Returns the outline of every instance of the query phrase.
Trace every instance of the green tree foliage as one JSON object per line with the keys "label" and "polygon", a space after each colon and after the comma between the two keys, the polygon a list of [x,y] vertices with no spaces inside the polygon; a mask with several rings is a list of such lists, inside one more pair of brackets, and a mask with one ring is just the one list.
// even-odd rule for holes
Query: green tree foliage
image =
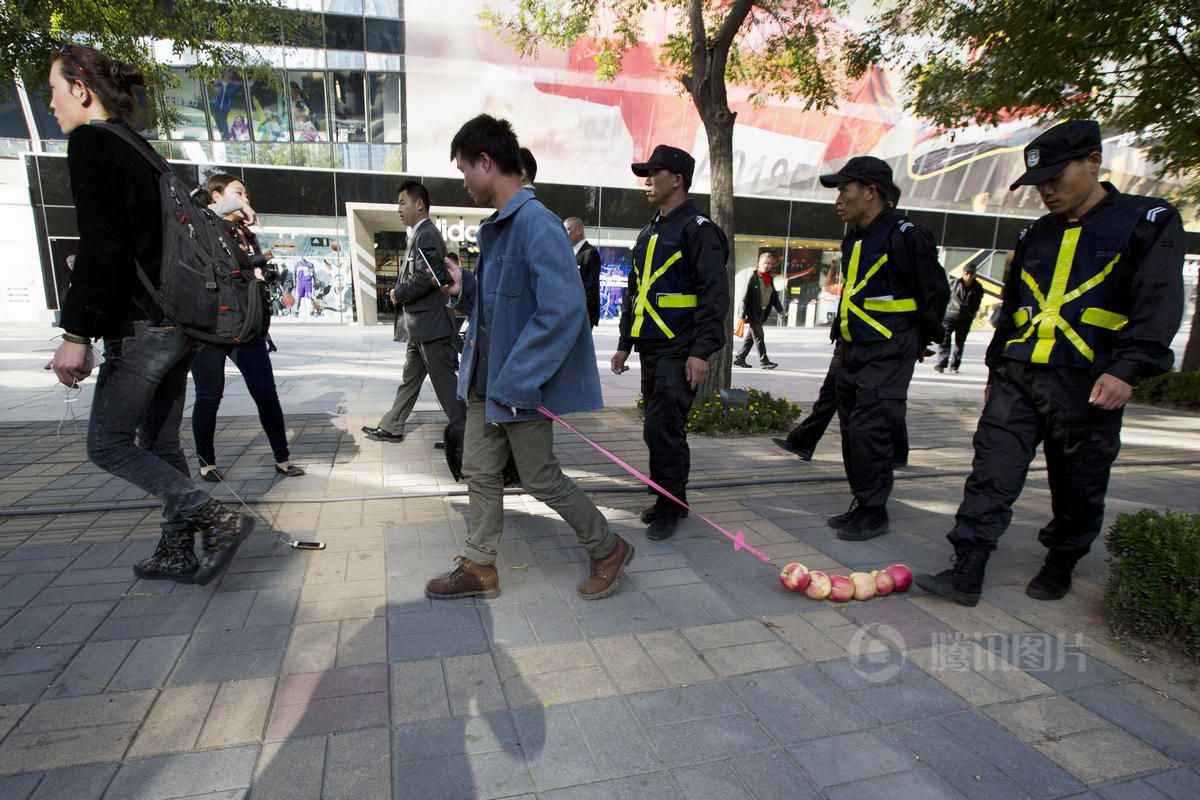
{"label": "green tree foliage", "polygon": [[1066,3],[1055,0],[892,0],[872,21],[872,29],[855,47],[855,66],[861,71],[874,60],[886,59],[901,65],[912,97],[911,107],[917,115],[948,127],[1000,123],[1015,114],[1034,114],[1040,117],[1099,118],[1109,129],[1134,133],[1166,175],[1178,177],[1184,185],[1177,200],[1200,199],[1200,0],[1148,0],[1131,4],[1089,0]]}
{"label": "green tree foliage", "polygon": [[[847,33],[834,23],[834,12],[842,8],[842,0],[515,0],[513,7],[484,13],[484,17],[520,54],[536,58],[541,44],[565,50],[585,40],[595,49],[596,76],[610,81],[621,73],[623,57],[638,45],[648,15],[667,13],[677,26],[658,55],[661,65],[691,97],[707,133],[711,171],[711,205],[714,221],[728,232],[735,230],[733,195],[733,129],[736,113],[729,108],[727,85],[746,87],[753,102],[794,98],[807,109],[829,109],[837,104],[843,82],[842,58]],[[713,367],[704,389],[730,385],[731,374],[729,345],[711,361]],[[725,322],[732,331],[733,302]],[[734,276],[729,277],[731,298]]]}
{"label": "green tree foliage", "polygon": [[[154,40],[165,43],[176,56],[191,51],[200,63],[192,70],[200,78],[211,79],[223,68],[238,68],[254,73],[266,65],[255,46],[274,46],[311,39],[313,18],[284,10],[279,0],[170,0],[115,2],[111,0],[4,0],[0,5],[0,73],[18,76],[28,88],[37,89],[46,83],[50,58],[67,42],[99,48],[112,58],[137,66],[146,74],[149,85],[160,89],[178,86],[178,81],[163,64],[154,60],[151,45]],[[158,91],[151,94],[159,99],[154,108],[160,124],[170,124],[171,116]]]}

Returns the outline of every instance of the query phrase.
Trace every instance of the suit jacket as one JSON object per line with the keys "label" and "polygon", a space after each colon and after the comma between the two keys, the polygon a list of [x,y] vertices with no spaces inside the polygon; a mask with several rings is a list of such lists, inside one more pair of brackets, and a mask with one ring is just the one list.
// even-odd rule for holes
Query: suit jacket
{"label": "suit jacket", "polygon": [[600,319],[600,301],[599,297],[601,260],[598,249],[585,240],[577,253],[576,258],[585,292],[588,316],[592,327],[596,327]]}
{"label": "suit jacket", "polygon": [[417,253],[419,247],[433,248],[437,251],[439,259],[444,259],[446,250],[442,236],[431,221],[422,221],[414,231],[410,230],[406,255],[395,287],[396,315],[394,326],[394,340],[418,343],[451,336],[456,332],[451,311],[447,307],[446,298],[435,284]]}

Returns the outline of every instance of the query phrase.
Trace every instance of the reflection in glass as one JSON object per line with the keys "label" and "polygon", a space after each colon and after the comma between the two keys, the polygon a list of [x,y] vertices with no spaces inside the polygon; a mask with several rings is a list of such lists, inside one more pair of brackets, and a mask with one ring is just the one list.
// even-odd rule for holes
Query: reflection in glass
{"label": "reflection in glass", "polygon": [[14,84],[9,83],[7,93],[0,93],[0,138],[25,139],[30,138]]}
{"label": "reflection in glass", "polygon": [[178,119],[170,134],[170,138],[177,140],[194,141],[204,141],[209,139],[209,133],[203,85],[200,80],[189,75],[185,69],[172,67],[171,72],[179,79],[179,86],[164,88],[164,98],[168,108],[175,112]]}
{"label": "reflection in glass", "polygon": [[258,142],[285,142],[289,140],[289,109],[288,94],[284,90],[284,79],[282,73],[275,73],[270,80],[250,81],[251,120],[254,126],[254,139]]}
{"label": "reflection in glass", "polygon": [[219,140],[249,141],[250,137],[245,87],[242,77],[233,70],[225,70],[209,87],[209,106],[213,123],[213,138]]}
{"label": "reflection in glass", "polygon": [[404,132],[402,110],[403,104],[401,75],[396,73],[373,73],[369,76],[371,106],[370,139],[373,143],[402,143],[404,139]]}
{"label": "reflection in glass", "polygon": [[366,142],[366,126],[364,92],[364,76],[363,72],[339,71],[331,71],[329,75],[330,83],[330,92],[334,113],[334,142]]}
{"label": "reflection in glass", "polygon": [[372,52],[395,54],[403,53],[403,30],[402,23],[397,19],[383,19],[369,18],[365,20],[366,36],[366,50]]}
{"label": "reflection in glass", "polygon": [[327,14],[324,19],[325,25],[325,46],[330,49],[362,51],[364,46],[363,17],[359,16],[345,16],[338,14]]}
{"label": "reflection in glass", "polygon": [[327,141],[327,120],[324,81],[324,72],[299,72],[293,71],[288,73],[288,87],[292,120],[292,130],[295,141],[308,143]]}

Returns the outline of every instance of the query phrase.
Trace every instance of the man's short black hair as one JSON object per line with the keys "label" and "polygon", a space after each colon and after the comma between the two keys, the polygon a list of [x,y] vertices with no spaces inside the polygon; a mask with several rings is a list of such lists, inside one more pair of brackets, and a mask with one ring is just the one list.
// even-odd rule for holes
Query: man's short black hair
{"label": "man's short black hair", "polygon": [[460,265],[461,261],[458,253],[452,250],[448,250],[446,253],[446,257],[453,261],[456,265]]}
{"label": "man's short black hair", "polygon": [[412,180],[407,180],[398,187],[398,195],[401,193],[407,194],[410,200],[423,202],[425,211],[429,211],[431,207],[430,195],[426,187],[418,181]]}
{"label": "man's short black hair", "polygon": [[509,122],[486,114],[480,114],[463,125],[453,137],[450,148],[450,159],[454,160],[460,156],[472,164],[478,161],[485,152],[497,166],[501,173],[507,175],[520,175],[522,170],[518,140]]}
{"label": "man's short black hair", "polygon": [[519,154],[521,167],[525,175],[526,183],[534,184],[538,168],[536,159],[528,147],[519,147]]}

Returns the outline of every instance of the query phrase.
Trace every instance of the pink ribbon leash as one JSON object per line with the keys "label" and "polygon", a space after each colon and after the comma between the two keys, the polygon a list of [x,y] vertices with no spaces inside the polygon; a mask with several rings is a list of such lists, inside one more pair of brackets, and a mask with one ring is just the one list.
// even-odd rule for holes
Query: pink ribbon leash
{"label": "pink ribbon leash", "polygon": [[744,550],[752,554],[765,563],[772,563],[768,557],[746,542],[743,532],[731,533],[676,497],[647,476],[608,450],[574,428],[560,417],[544,407],[538,407],[537,411],[576,435],[630,474],[683,508],[688,510],[730,540],[735,551]]}

